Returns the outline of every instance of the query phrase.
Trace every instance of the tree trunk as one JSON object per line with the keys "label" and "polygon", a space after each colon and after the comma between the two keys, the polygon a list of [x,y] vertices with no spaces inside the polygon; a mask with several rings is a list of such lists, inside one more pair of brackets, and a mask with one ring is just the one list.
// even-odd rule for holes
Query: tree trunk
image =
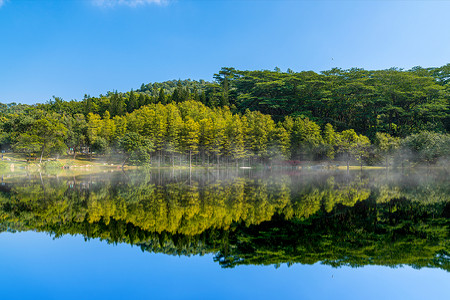
{"label": "tree trunk", "polygon": [[42,147],[40,159],[40,162],[39,163],[41,164],[44,152],[45,148],[45,142],[44,145]]}
{"label": "tree trunk", "polygon": [[159,151],[158,160],[158,166],[160,169],[161,165],[161,151]]}
{"label": "tree trunk", "polygon": [[121,168],[123,169],[125,164],[126,164],[127,160],[128,162],[129,157],[128,156],[122,164]]}
{"label": "tree trunk", "polygon": [[191,153],[192,153],[190,149],[189,154],[189,166],[190,170],[192,166],[191,163]]}

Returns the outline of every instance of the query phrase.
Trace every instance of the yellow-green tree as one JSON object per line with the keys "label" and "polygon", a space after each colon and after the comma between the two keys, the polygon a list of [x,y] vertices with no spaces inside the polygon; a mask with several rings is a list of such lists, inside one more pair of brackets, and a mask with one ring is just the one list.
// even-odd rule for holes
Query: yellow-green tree
{"label": "yellow-green tree", "polygon": [[379,154],[384,155],[386,168],[388,168],[389,164],[389,159],[398,148],[399,148],[400,144],[400,139],[396,137],[392,137],[392,136],[386,133],[376,132],[375,144],[379,153]]}
{"label": "yellow-green tree", "polygon": [[198,151],[199,137],[199,124],[192,119],[191,117],[187,117],[184,123],[184,125],[181,131],[181,142],[183,146],[184,151],[189,153],[189,166],[192,167],[192,155],[197,153]]}

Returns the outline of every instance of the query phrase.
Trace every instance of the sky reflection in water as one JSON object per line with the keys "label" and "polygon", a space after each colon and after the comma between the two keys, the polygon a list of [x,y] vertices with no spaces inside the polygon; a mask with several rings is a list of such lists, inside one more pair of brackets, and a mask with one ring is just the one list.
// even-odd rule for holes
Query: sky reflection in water
{"label": "sky reflection in water", "polygon": [[55,240],[43,233],[26,232],[18,234],[4,233],[0,235],[0,265],[1,271],[0,280],[3,299],[187,299],[356,299],[445,299],[448,294],[449,273],[439,269],[427,269],[415,270],[409,267],[395,268],[372,266],[357,268],[344,267],[336,268],[319,264],[311,265],[296,264],[289,267],[283,265],[276,269],[272,266],[243,266],[232,269],[223,269],[213,262],[212,255],[184,257],[145,253],[134,247],[124,244],[114,246],[95,240],[85,243],[82,237],[65,236]]}

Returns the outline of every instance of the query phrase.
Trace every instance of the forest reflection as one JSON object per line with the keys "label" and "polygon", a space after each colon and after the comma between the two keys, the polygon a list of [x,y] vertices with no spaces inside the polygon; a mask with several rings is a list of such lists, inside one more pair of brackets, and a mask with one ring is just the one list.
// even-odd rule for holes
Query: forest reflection
{"label": "forest reflection", "polygon": [[32,230],[57,236],[82,234],[86,239],[99,238],[110,243],[126,243],[138,246],[144,251],[174,255],[191,255],[211,253],[222,267],[234,267],[240,265],[312,264],[318,262],[334,266],[384,265],[389,266],[409,265],[415,267],[434,267],[450,271],[450,187],[446,171],[407,172],[402,174],[373,171],[348,173],[337,171],[298,171],[286,172],[243,170],[238,171],[224,170],[187,172],[186,171],[117,172],[85,175],[71,177],[39,174],[15,175],[3,175],[0,187],[0,231],[18,232]]}

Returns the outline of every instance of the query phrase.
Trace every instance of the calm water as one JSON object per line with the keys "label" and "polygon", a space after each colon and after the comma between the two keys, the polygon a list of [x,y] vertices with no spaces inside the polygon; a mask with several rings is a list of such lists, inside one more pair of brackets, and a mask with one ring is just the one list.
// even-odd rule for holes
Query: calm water
{"label": "calm water", "polygon": [[254,299],[381,299],[447,299],[450,286],[450,193],[449,174],[444,171],[410,171],[402,173],[387,173],[383,171],[358,172],[292,171],[288,172],[256,170],[189,171],[117,172],[75,176],[58,176],[54,174],[4,174],[0,188],[0,281],[2,299]]}

